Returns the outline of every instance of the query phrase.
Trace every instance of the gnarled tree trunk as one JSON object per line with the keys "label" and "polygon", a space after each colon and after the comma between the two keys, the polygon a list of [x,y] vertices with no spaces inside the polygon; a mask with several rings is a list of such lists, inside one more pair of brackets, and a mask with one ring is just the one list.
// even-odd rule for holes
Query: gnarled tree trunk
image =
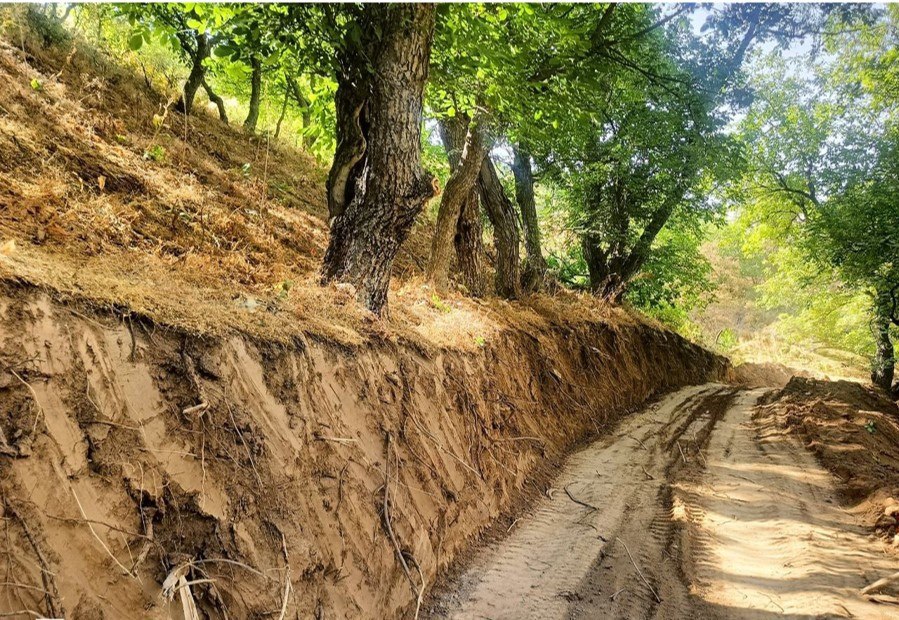
{"label": "gnarled tree trunk", "polygon": [[[483,296],[487,291],[486,272],[485,268],[486,258],[483,242],[483,234],[481,222],[479,197],[476,185],[474,184],[463,201],[457,224],[454,241],[457,263],[462,282],[470,295],[477,297]],[[440,122],[440,135],[446,151],[451,170],[455,170],[459,164],[467,133],[467,127],[457,118],[451,118]]]}
{"label": "gnarled tree trunk", "polygon": [[511,299],[518,298],[521,293],[519,255],[519,245],[520,241],[517,217],[513,205],[506,195],[492,161],[489,156],[483,159],[478,181],[478,188],[482,203],[493,226],[495,247],[497,252],[495,287],[498,296]]}
{"label": "gnarled tree trunk", "polygon": [[421,120],[423,91],[427,78],[436,7],[432,4],[385,4],[366,7],[362,38],[357,44],[349,41],[339,56],[343,69],[338,76],[338,89],[335,101],[337,112],[337,149],[327,185],[330,220],[330,238],[322,269],[323,282],[336,280],[354,285],[357,299],[374,313],[380,314],[386,309],[389,278],[394,260],[416,217],[436,191],[436,179],[421,166]]}
{"label": "gnarled tree trunk", "polygon": [[480,206],[478,194],[476,190],[469,193],[464,201],[458,222],[456,236],[454,242],[456,250],[457,263],[463,284],[470,295],[474,297],[483,297],[487,291],[486,272],[485,268],[486,258],[483,242],[483,231],[480,214]]}
{"label": "gnarled tree trunk", "polygon": [[251,59],[251,66],[252,70],[251,77],[251,90],[248,115],[244,122],[244,128],[251,132],[255,131],[258,121],[260,109],[262,74],[262,64],[261,59],[255,55]]}
{"label": "gnarled tree trunk", "polygon": [[547,264],[542,254],[539,225],[537,217],[533,174],[530,153],[520,144],[513,149],[514,158],[512,168],[515,181],[515,189],[516,199],[521,213],[524,232],[526,256],[524,268],[522,272],[522,284],[525,289],[531,291],[540,290],[543,286],[547,270]]}
{"label": "gnarled tree trunk", "polygon": [[[457,115],[459,127],[465,132],[461,152],[455,153],[455,149],[448,149],[452,172],[445,187],[439,207],[434,237],[427,269],[427,276],[438,289],[444,288],[448,285],[450,267],[456,239],[459,231],[460,219],[464,207],[473,195],[481,164],[488,151],[478,117],[470,120],[461,115]],[[459,139],[447,135],[451,130],[442,122],[441,130],[445,143],[455,142]]]}

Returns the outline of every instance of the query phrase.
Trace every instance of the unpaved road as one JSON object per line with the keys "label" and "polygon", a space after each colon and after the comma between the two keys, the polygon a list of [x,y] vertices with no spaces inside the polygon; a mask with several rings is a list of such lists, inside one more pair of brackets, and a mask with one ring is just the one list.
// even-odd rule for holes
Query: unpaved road
{"label": "unpaved road", "polygon": [[873,603],[856,595],[858,589],[896,570],[895,562],[878,542],[857,526],[853,517],[838,506],[830,477],[805,449],[766,420],[753,417],[755,403],[765,390],[747,391],[713,384],[684,389],[624,421],[614,433],[572,456],[547,495],[530,513],[518,521],[505,539],[479,552],[458,579],[443,590],[429,611],[432,618],[543,618],[899,618],[899,606]]}

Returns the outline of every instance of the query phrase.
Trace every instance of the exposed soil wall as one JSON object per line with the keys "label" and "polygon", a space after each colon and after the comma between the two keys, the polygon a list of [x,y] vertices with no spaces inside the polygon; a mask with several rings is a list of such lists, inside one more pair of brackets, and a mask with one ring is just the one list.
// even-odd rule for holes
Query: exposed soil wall
{"label": "exposed soil wall", "polygon": [[[414,611],[420,569],[426,584],[528,485],[529,477],[546,457],[560,455],[654,392],[724,377],[727,362],[673,334],[638,324],[549,324],[535,334],[509,330],[478,352],[428,351],[387,341],[351,349],[313,340],[277,345],[237,336],[210,339],[156,327],[135,317],[104,315],[58,303],[35,289],[7,285],[0,292],[0,487],[3,531],[0,535],[0,613],[28,610],[71,618],[168,617],[181,612],[180,591],[169,604],[160,594],[165,578],[180,566],[202,617],[393,617]],[[396,550],[400,550],[412,581],[405,576]]]}

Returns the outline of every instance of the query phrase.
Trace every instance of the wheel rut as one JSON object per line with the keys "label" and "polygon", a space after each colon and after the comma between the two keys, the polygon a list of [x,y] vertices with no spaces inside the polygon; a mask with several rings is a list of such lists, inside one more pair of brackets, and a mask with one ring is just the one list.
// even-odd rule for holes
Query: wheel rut
{"label": "wheel rut", "polygon": [[431,618],[570,618],[739,618],[896,617],[894,609],[881,608],[856,596],[857,589],[890,569],[889,559],[836,503],[830,478],[801,446],[752,414],[762,391],[744,391],[716,383],[682,389],[622,422],[615,432],[570,457],[550,491],[511,531],[508,537],[482,550],[455,582],[438,594],[428,613]]}

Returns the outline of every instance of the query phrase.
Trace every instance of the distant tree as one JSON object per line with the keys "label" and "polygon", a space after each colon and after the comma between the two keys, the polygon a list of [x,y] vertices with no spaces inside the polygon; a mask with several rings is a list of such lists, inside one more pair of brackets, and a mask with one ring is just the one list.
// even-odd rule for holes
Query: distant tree
{"label": "distant tree", "polygon": [[222,121],[228,122],[223,100],[211,88],[207,79],[208,65],[214,49],[220,38],[221,29],[234,15],[234,9],[226,5],[175,3],[167,4],[159,3],[115,5],[132,23],[133,31],[128,44],[135,52],[152,36],[157,36],[168,43],[170,47],[184,59],[190,70],[182,90],[182,94],[176,106],[188,116],[192,110],[197,91],[202,87],[211,101],[215,103]]}

